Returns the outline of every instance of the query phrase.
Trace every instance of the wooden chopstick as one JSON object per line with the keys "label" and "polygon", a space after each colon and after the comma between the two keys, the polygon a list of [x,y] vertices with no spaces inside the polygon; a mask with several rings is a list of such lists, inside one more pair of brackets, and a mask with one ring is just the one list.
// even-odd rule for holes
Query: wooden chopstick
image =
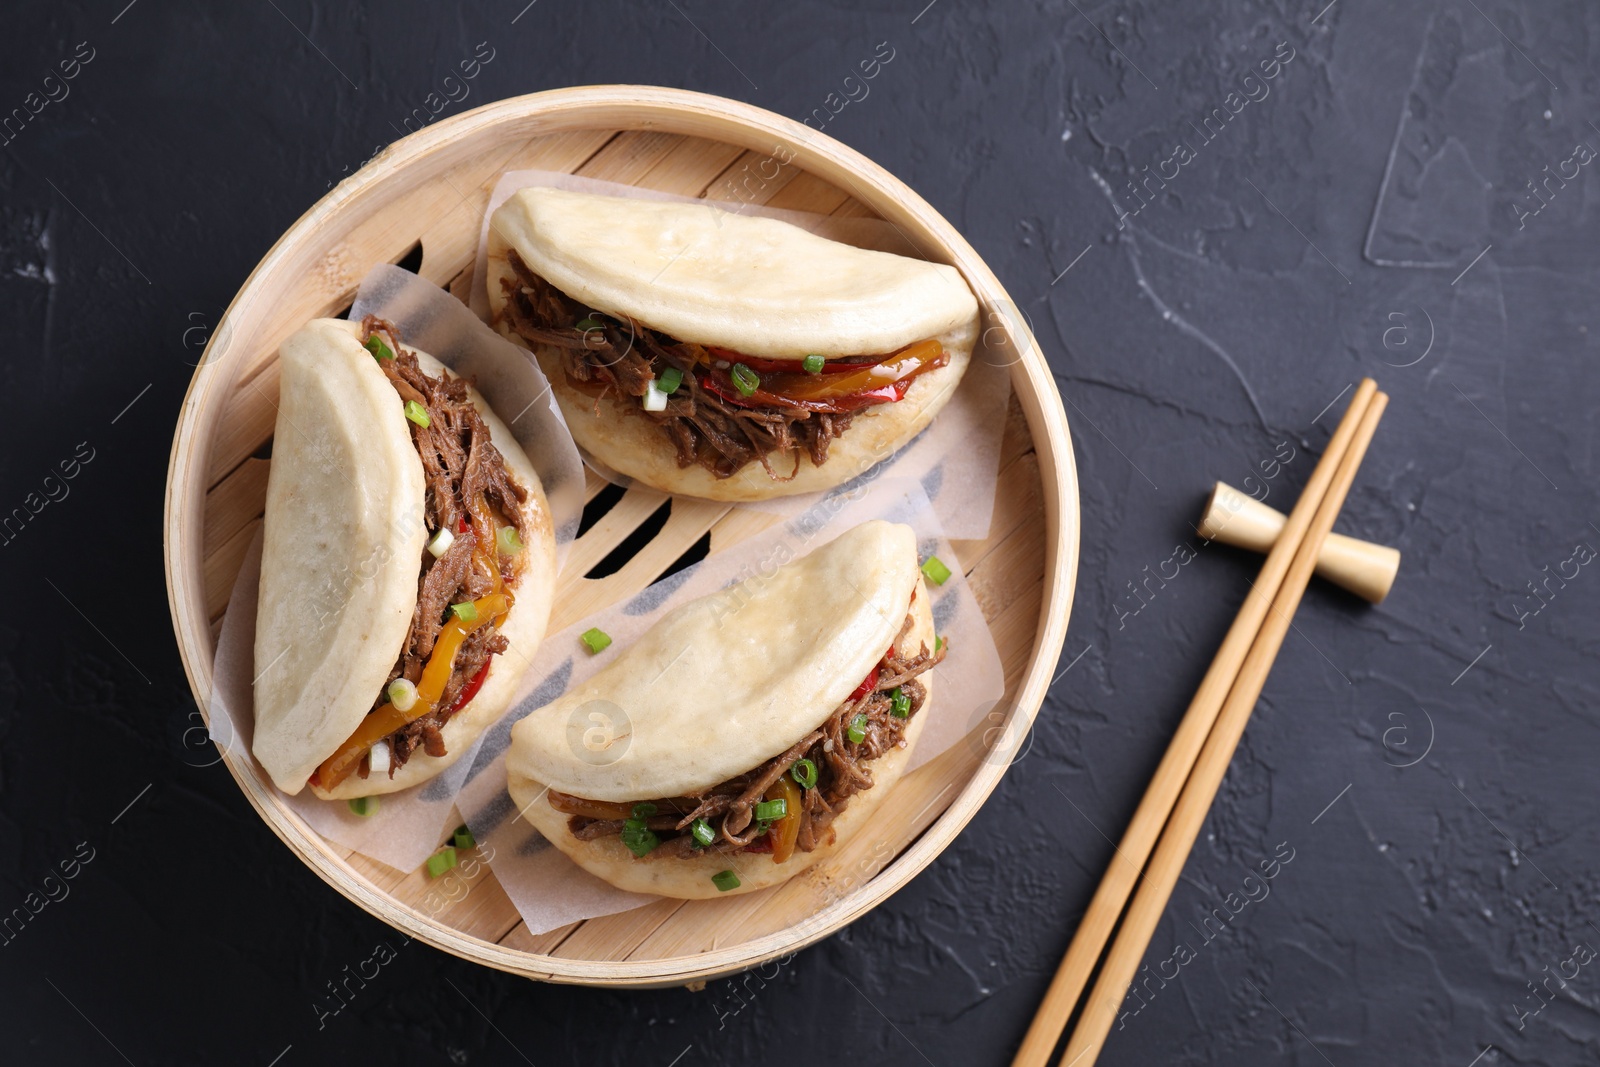
{"label": "wooden chopstick", "polygon": [[1339,513],[1389,398],[1379,391],[1373,395],[1297,550],[1265,621],[1243,664],[1157,846],[1061,1061],[1079,1067],[1092,1067],[1195,842],[1313,572],[1321,546]]}
{"label": "wooden chopstick", "polygon": [[1111,865],[1083,917],[1068,950],[1013,1061],[1013,1067],[1045,1067],[1056,1044],[1171,813],[1288,572],[1292,562],[1377,390],[1374,381],[1364,378],[1355,394],[1201,683],[1120,842]]}

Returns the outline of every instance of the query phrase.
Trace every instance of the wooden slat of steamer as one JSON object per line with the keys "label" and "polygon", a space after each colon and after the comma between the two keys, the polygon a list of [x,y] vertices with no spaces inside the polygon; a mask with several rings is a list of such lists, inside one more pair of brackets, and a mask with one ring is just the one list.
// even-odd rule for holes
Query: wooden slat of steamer
{"label": "wooden slat of steamer", "polygon": [[672,899],[662,899],[627,912],[587,920],[550,954],[566,958],[620,960],[630,958],[649,937],[680,910],[686,902]]}
{"label": "wooden slat of steamer", "polygon": [[470,304],[473,278],[473,271],[470,264],[468,267],[458,272],[445,287],[452,297],[464,304]]}
{"label": "wooden slat of steamer", "polygon": [[[427,874],[425,867],[411,872],[399,872],[361,854],[349,854],[346,861],[371,882],[397,898],[413,903],[423,912],[463,933],[486,941],[497,942],[506,936],[519,919],[515,907],[476,850],[458,852],[458,867],[436,879]],[[462,873],[465,864],[471,864],[473,870],[470,878]]]}
{"label": "wooden slat of steamer", "polygon": [[668,499],[667,494],[647,487],[636,485],[628,489],[623,495],[571,548],[564,564],[564,577],[584,575],[618,545]]}
{"label": "wooden slat of steamer", "polygon": [[518,925],[498,941],[501,946],[518,951],[542,955],[550,955],[569,937],[583,926],[583,922],[577,922],[540,934],[533,934],[519,920]]}
{"label": "wooden slat of steamer", "polygon": [[563,577],[561,593],[553,607],[550,630],[557,631],[635,594],[647,586],[669,567],[721,517],[729,513],[728,505],[675,497],[667,522],[646,547],[637,553],[615,573],[599,579],[584,578],[578,571]]}
{"label": "wooden slat of steamer", "polygon": [[596,496],[611,483],[586,466],[584,467],[585,480],[584,500],[586,504]]}
{"label": "wooden slat of steamer", "polygon": [[850,196],[827,181],[804,171],[798,173],[767,201],[767,206],[786,210],[809,211],[821,214],[831,214],[847,203],[854,203]]}
{"label": "wooden slat of steamer", "polygon": [[[621,134],[615,131],[583,129],[531,137],[523,141],[500,168],[485,168],[484,186],[487,193],[505,172],[519,170],[540,170],[571,173],[601,152]],[[473,227],[471,246],[475,256],[477,227]]]}
{"label": "wooden slat of steamer", "polygon": [[[991,634],[999,653],[1006,679],[1006,694],[996,710],[1008,714],[1014,701],[1014,690],[1028,663],[1042,603],[1042,590],[1037,582],[1029,582],[1019,597],[1013,598],[998,615],[988,617]],[[1042,556],[1043,523],[1031,517],[1023,526],[1004,541],[991,560],[1002,566],[1009,566],[1012,557]],[[993,578],[980,567],[968,579],[980,583]],[[990,729],[1000,725],[999,719],[986,723]]]}
{"label": "wooden slat of steamer", "polygon": [[270,461],[251,458],[246,460],[212,489],[208,495],[204,543],[204,550],[209,558],[244,526],[262,515]]}
{"label": "wooden slat of steamer", "polygon": [[250,543],[260,523],[260,519],[252,519],[240,528],[212,553],[206,557],[204,574],[207,593],[207,611],[210,619],[217,619],[224,614],[233,584],[249,548]]}
{"label": "wooden slat of steamer", "polygon": [[647,187],[686,196],[700,196],[710,184],[744,153],[737,146],[684,137],[675,145],[649,170],[638,184]]}
{"label": "wooden slat of steamer", "polygon": [[621,131],[613,136],[604,147],[580,165],[571,168],[569,172],[584,176],[626,184],[636,184],[673,147],[684,139],[680,135],[661,132],[641,131]]}
{"label": "wooden slat of steamer", "polygon": [[[953,545],[963,566],[969,570],[980,562],[1031,513],[1038,511],[1041,506],[1037,459],[1018,398],[1012,396],[1008,402],[997,472],[998,483],[990,529],[984,538],[952,541]],[[1025,457],[1032,457],[1025,467],[1018,468],[1018,462]]]}
{"label": "wooden slat of steamer", "polygon": [[[799,171],[791,164],[783,164],[766,151],[745,151],[699,193],[701,197],[726,204],[733,204],[736,211],[742,206],[767,203],[798,175]],[[766,178],[765,173],[771,171],[773,176]]]}
{"label": "wooden slat of steamer", "polygon": [[[276,415],[275,399],[278,394],[278,379],[275,356],[280,337],[270,344],[274,358],[272,366],[264,372],[257,372],[248,383],[242,383],[225,403],[224,412],[208,462],[208,480],[212,488],[271,438]],[[341,306],[336,298],[328,298],[320,303],[305,319],[330,314]]]}
{"label": "wooden slat of steamer", "polygon": [[877,217],[875,212],[851,196],[833,214],[845,218],[870,218]]}
{"label": "wooden slat of steamer", "polygon": [[781,516],[771,512],[752,509],[735,509],[716,523],[711,529],[711,552],[720,552],[746,539],[764,532],[782,521]]}
{"label": "wooden slat of steamer", "polygon": [[[1022,569],[1036,562],[1027,558],[1026,553],[1006,550],[1006,542],[1019,535],[1014,533],[1002,539],[995,549],[986,555],[979,566],[969,577],[969,584],[975,598],[988,618],[998,617],[1019,596],[1026,592],[1028,583]],[[1029,478],[1038,481],[1037,459],[1031,455],[1020,459],[1008,469],[1006,481],[1017,486],[1025,485]]]}

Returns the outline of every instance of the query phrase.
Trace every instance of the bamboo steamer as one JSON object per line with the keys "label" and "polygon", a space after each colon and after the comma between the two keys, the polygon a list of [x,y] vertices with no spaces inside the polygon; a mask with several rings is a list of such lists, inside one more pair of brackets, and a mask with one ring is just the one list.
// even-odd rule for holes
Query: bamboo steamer
{"label": "bamboo steamer", "polygon": [[[181,409],[171,457],[165,511],[165,560],[171,613],[190,685],[203,709],[211,689],[215,640],[236,574],[262,516],[269,460],[257,458],[274,432],[279,342],[309,318],[342,314],[371,265],[421,257],[417,272],[465,299],[488,194],[502,171],[550,169],[667,191],[813,212],[888,219],[925,257],[957,266],[984,306],[985,341],[1009,362],[1014,393],[1005,430],[994,520],[988,538],[954,545],[999,646],[1006,671],[1007,697],[967,739],[902,780],[868,832],[809,873],[773,889],[723,900],[664,902],[538,934],[529,933],[486,863],[470,862],[435,882],[424,871],[398,872],[321,838],[283,804],[247,762],[223,755],[242,792],[295,855],[352,902],[407,934],[471,961],[540,980],[610,986],[667,986],[734,973],[816,942],[863,915],[932,863],[971,818],[1019,753],[1057,665],[1074,591],[1079,535],[1077,482],[1067,422],[1047,364],[1001,285],[963,238],[918,195],[860,154],[800,124],[742,103],[685,91],[639,86],[591,86],[545,92],[488,104],[400,139],[331,191],[282,236],[252,273],[215,330]],[[640,590],[698,542],[714,553],[772,526],[770,514],[634,488],[622,494],[573,546],[559,581],[550,633]],[[606,504],[606,483],[589,474],[591,509]],[[588,577],[609,556],[608,574]]]}

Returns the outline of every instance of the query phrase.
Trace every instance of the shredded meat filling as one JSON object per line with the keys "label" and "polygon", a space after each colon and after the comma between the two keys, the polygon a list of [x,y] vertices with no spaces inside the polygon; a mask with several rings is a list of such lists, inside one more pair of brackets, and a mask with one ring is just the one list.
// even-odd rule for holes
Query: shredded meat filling
{"label": "shredded meat filling", "polygon": [[[402,400],[418,402],[428,414],[428,426],[407,423],[423,466],[425,489],[424,517],[429,530],[450,529],[455,541],[437,560],[425,549],[419,559],[418,595],[409,633],[384,686],[374,702],[374,710],[388,702],[387,686],[400,677],[417,683],[450,616],[450,604],[485,596],[494,581],[475,561],[476,535],[470,527],[469,506],[479,495],[521,534],[521,507],[528,490],[513,481],[483,419],[468,395],[468,381],[442,373],[438,378],[423,371],[414,352],[403,348],[394,325],[369,315],[362,322],[362,341],[378,336],[395,356],[377,362]],[[434,758],[448,754],[440,729],[458,710],[459,699],[508,643],[491,624],[470,633],[454,657],[451,673],[436,708],[391,734],[391,776],[419,748]],[[507,586],[516,578],[491,551]],[[369,758],[363,757],[358,772],[363,779],[369,775]]]}
{"label": "shredded meat filling", "polygon": [[[643,857],[651,860],[687,856],[702,852],[770,851],[770,828],[752,819],[754,808],[768,789],[804,757],[816,767],[816,780],[811,787],[803,787],[797,849],[808,853],[831,840],[830,825],[855,795],[874,786],[870,763],[904,743],[906,729],[925,704],[926,688],[917,678],[940,662],[948,651],[946,644],[931,652],[924,644],[911,656],[901,647],[914,623],[909,614],[894,644],[876,668],[877,682],[858,698],[845,700],[818,728],[784,752],[752,770],[721,783],[697,795],[652,800],[656,813],[645,820],[647,828],[656,833],[661,843]],[[579,840],[590,841],[624,832],[625,819],[571,815],[568,830]],[[689,832],[693,822],[704,817],[718,834],[711,846],[700,847]],[[549,801],[559,810],[583,806],[587,803],[552,790]],[[910,702],[904,718],[893,714],[893,693],[896,688]],[[861,741],[850,740],[850,728],[860,715]]]}
{"label": "shredded meat filling", "polygon": [[585,330],[576,326],[591,313],[528,268],[513,250],[508,257],[517,279],[503,279],[508,323],[524,340],[560,349],[567,379],[599,399],[609,396],[643,398],[651,381],[670,367],[683,372],[682,384],[668,398],[665,409],[654,413],[632,404],[628,410],[653,420],[672,444],[680,469],[700,465],[719,478],[729,478],[754,461],[774,480],[787,481],[795,474],[779,475],[769,459],[775,453],[786,456],[803,453],[818,467],[827,461],[830,443],[846,431],[853,418],[852,412],[829,413],[782,405],[748,407],[732,404],[702,386],[693,357],[674,340],[627,318],[625,326],[609,321]]}

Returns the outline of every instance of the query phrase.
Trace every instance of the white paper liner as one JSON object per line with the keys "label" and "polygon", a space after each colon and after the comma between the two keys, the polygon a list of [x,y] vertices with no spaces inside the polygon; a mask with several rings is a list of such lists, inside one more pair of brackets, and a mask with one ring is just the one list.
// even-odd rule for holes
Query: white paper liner
{"label": "white paper liner", "polygon": [[[936,632],[949,641],[949,653],[936,672],[935,693],[923,714],[928,716],[907,768],[908,773],[967,737],[1004,694],[1003,668],[987,624],[948,541],[942,535],[935,510],[917,481],[896,481],[833,496],[775,528],[652,585],[631,598],[548,638],[539,650],[508,713],[484,735],[467,783],[456,800],[477,840],[488,845],[493,871],[531,932],[540,933],[580,920],[628,910],[659,898],[619,890],[578,867],[519,816],[506,788],[505,754],[513,724],[592,675],[646,631],[665,611],[758,573],[770,573],[777,561],[805,555],[857,524],[876,517],[909,524],[917,533],[920,559],[937,554],[954,575],[942,586],[929,585]],[[577,635],[596,626],[614,639],[608,652],[590,656]]]}
{"label": "white paper liner", "polygon": [[[1010,383],[1008,367],[1017,360],[1009,345],[1009,331],[995,325],[1010,317],[1012,326],[1021,326],[1020,318],[1006,309],[982,309],[983,329],[971,361],[953,397],[928,428],[882,463],[895,477],[921,480],[947,537],[978,540],[986,536],[990,526]],[[761,215],[786,221],[831,240],[915,258],[920,256],[902,232],[886,220],[822,215],[689,197],[557,172],[530,170],[504,173],[494,188],[483,221],[470,298],[473,310],[486,322],[489,317],[486,287],[489,217],[514,191],[531,186],[545,186],[595,194],[710,205],[732,213]],[[830,494],[851,490],[849,483],[830,491],[774,498],[741,505],[786,516],[799,515]],[[632,481],[584,452],[585,463],[607,480],[626,487]]]}
{"label": "white paper liner", "polygon": [[[504,340],[443,290],[396,266],[380,265],[366,275],[350,314],[355,322],[369,312],[394,323],[405,346],[429,352],[458,375],[471,378],[495,412],[507,423],[541,478],[557,534],[558,560],[564,557],[581,521],[584,486],[583,467],[545,377],[526,351]],[[356,817],[344,801],[322,801],[308,789],[293,797],[278,793],[282,800],[324,838],[400,870],[412,871],[434,851],[452,823],[456,794],[473,765],[476,744],[439,775],[410,789],[382,796],[376,814]],[[258,530],[232,591],[217,650],[209,715],[211,736],[230,753],[253,764],[258,779],[277,791],[250,751],[253,726],[254,641],[262,535]],[[524,664],[502,664],[520,671]]]}

